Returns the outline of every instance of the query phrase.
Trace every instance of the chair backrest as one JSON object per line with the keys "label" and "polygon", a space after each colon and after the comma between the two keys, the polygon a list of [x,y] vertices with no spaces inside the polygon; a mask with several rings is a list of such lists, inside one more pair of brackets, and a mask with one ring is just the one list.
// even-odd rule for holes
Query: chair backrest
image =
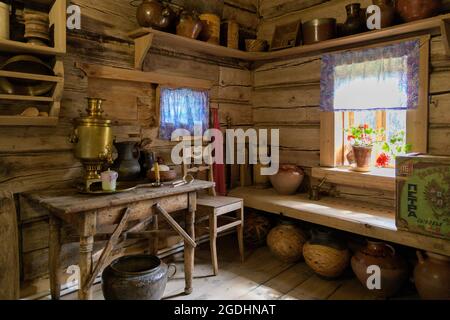
{"label": "chair backrest", "polygon": [[[182,172],[183,176],[190,174],[195,176],[201,173],[206,172],[208,181],[214,182],[214,174],[212,162],[212,156],[209,154],[207,155],[208,163],[205,163],[204,158],[203,151],[204,145],[211,142],[206,140],[202,137],[183,137],[182,140],[186,142],[186,146],[190,146],[182,149],[182,155],[183,161],[182,168]],[[209,195],[216,196],[215,187],[208,190]],[[199,147],[203,148],[200,150],[196,147],[196,143]]]}

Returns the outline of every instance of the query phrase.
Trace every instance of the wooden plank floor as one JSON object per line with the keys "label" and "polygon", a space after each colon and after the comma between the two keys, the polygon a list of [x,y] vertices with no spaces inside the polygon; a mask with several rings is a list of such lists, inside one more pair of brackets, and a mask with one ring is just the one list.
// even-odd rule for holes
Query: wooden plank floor
{"label": "wooden plank floor", "polygon": [[[196,260],[193,295],[184,296],[183,260],[181,255],[170,258],[177,264],[178,272],[174,278],[168,282],[164,299],[187,300],[270,300],[276,299],[295,300],[313,300],[322,299],[345,300],[365,300],[376,299],[375,295],[360,284],[352,275],[336,280],[325,280],[315,275],[309,267],[303,262],[292,264],[284,263],[278,260],[272,255],[266,246],[247,253],[246,263],[240,264],[236,238],[232,234],[218,240],[219,265],[220,269],[219,276],[213,277],[211,268],[208,244],[201,245],[196,252]],[[94,286],[94,299],[103,300],[100,284]],[[396,297],[402,299],[416,299],[417,295],[408,293]],[[77,292],[63,296],[63,300],[77,300]]]}

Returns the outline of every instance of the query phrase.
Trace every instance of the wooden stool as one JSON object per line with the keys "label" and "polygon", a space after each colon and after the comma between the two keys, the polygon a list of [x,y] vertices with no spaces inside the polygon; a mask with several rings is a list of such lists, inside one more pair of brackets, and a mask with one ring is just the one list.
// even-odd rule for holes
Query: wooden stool
{"label": "wooden stool", "polygon": [[[244,217],[244,206],[243,199],[221,196],[217,196],[214,188],[209,190],[209,195],[199,195],[197,201],[197,213],[199,217],[204,216],[204,218],[209,219],[209,225],[208,229],[210,237],[210,242],[211,258],[213,267],[214,275],[218,275],[217,241],[217,237],[219,233],[229,230],[233,228],[237,228],[238,241],[240,257],[242,262],[244,261],[244,241],[243,237]],[[182,172],[184,176],[188,174],[196,174],[207,171],[207,176],[209,181],[213,181],[213,169],[212,165],[204,164],[191,166],[187,164],[190,159],[195,159],[196,152],[191,153],[191,158],[187,157],[186,151],[183,149],[183,161]],[[236,216],[229,216],[232,212],[236,212]],[[202,218],[196,222],[204,221]],[[190,141],[195,141],[195,139]]]}

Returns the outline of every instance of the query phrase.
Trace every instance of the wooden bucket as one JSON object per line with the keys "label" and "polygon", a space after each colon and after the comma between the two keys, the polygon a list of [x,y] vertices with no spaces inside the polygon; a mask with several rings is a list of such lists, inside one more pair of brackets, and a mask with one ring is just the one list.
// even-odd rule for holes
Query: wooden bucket
{"label": "wooden bucket", "polygon": [[220,29],[221,21],[220,17],[214,14],[208,14],[201,14],[199,17],[203,24],[203,28],[201,33],[200,36],[200,40],[210,43],[219,45],[220,43]]}

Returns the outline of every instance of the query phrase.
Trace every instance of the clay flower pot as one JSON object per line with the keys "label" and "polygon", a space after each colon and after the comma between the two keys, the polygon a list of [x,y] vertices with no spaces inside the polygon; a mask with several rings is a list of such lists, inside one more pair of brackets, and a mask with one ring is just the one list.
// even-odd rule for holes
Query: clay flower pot
{"label": "clay flower pot", "polygon": [[352,146],[352,149],[356,165],[357,166],[353,168],[354,171],[363,172],[369,172],[371,167],[370,162],[371,162],[372,154],[372,147],[370,147]]}
{"label": "clay flower pot", "polygon": [[302,259],[303,255],[303,246],[307,240],[307,235],[298,227],[292,223],[288,222],[281,222],[278,226],[272,229],[267,237],[267,244],[271,252],[277,257],[281,260],[289,263],[293,263],[298,261]]}
{"label": "clay flower pot", "polygon": [[427,252],[428,259],[427,260],[419,250],[417,254],[419,262],[414,271],[415,284],[419,294],[422,299],[445,300],[450,300],[450,258],[443,256]]}
{"label": "clay flower pot", "polygon": [[302,169],[301,169],[295,165],[281,165],[277,174],[270,177],[270,181],[277,192],[282,195],[290,195],[295,194],[298,189],[303,181],[304,177],[304,173]]}
{"label": "clay flower pot", "polygon": [[384,243],[368,241],[367,245],[356,252],[351,261],[352,268],[357,277],[364,287],[367,288],[367,279],[372,274],[368,274],[368,268],[371,266],[376,266],[380,267],[381,273],[381,289],[373,289],[379,297],[387,298],[392,296],[398,292],[408,278],[408,270],[406,262],[396,254],[394,248]]}

